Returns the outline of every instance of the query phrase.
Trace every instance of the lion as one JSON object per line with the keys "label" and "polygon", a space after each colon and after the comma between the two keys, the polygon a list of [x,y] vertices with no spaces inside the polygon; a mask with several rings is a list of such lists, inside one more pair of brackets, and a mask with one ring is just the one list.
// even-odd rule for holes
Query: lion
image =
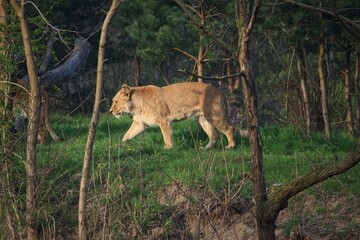
{"label": "lion", "polygon": [[133,121],[130,127],[121,140],[124,142],[133,138],[149,127],[156,126],[160,127],[165,143],[164,148],[168,149],[173,147],[172,130],[172,122],[190,118],[196,118],[203,129],[210,139],[205,149],[209,149],[213,147],[219,138],[219,134],[217,129],[227,136],[228,144],[225,148],[233,148],[235,145],[234,135],[235,127],[231,125],[227,115],[227,102],[223,93],[214,86],[198,82],[183,82],[161,87],[151,85],[139,87],[130,87],[124,84],[114,97],[110,111],[115,117],[119,118],[122,113],[130,113],[133,117]]}
{"label": "lion", "polygon": [[[38,140],[40,144],[45,144],[46,140],[46,131],[48,131],[53,139],[53,140],[58,141],[62,140],[60,138],[51,127],[49,116],[49,97],[47,92],[44,88],[40,87],[39,92],[41,96],[41,103],[40,110],[39,123]],[[29,87],[28,83],[22,80],[18,80],[17,83],[16,91],[14,99],[14,108],[20,109],[25,118],[29,119]]]}

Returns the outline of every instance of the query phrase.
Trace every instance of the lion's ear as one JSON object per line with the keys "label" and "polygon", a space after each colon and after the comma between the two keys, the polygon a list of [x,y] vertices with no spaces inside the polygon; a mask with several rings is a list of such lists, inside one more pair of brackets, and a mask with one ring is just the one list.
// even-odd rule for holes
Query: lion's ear
{"label": "lion's ear", "polygon": [[131,88],[127,85],[123,85],[122,88],[124,96],[128,99],[126,100],[129,100],[131,96]]}

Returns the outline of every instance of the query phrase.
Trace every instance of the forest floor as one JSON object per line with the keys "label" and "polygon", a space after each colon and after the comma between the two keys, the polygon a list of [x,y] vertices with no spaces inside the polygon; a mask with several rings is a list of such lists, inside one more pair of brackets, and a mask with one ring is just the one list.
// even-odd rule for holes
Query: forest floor
{"label": "forest floor", "polygon": [[[194,121],[180,122],[174,125],[174,137],[177,145],[171,150],[164,150],[162,146],[163,141],[158,129],[150,129],[132,141],[124,143],[120,141],[131,122],[130,118],[116,119],[107,115],[102,117],[97,133],[87,204],[89,239],[115,239],[130,240],[137,239],[206,240],[210,239],[225,240],[247,240],[256,239],[256,222],[250,174],[252,168],[248,140],[237,135],[238,146],[234,149],[223,152],[221,140],[213,151],[198,151],[207,138]],[[51,142],[38,148],[38,171],[42,178],[39,188],[39,229],[44,239],[69,240],[78,239],[77,225],[78,188],[80,181],[84,146],[87,138],[88,119],[80,115],[64,117],[60,115],[55,118],[54,128],[66,140],[61,142]],[[360,164],[345,173],[331,178],[306,190],[290,199],[287,207],[280,212],[276,224],[276,239],[312,239],[316,240],[345,239],[360,239],[360,187],[359,180]],[[321,133],[314,133],[310,139],[305,138],[301,128],[270,126],[262,129],[263,152],[267,186],[284,183],[312,170],[318,166],[331,163],[348,155],[354,147],[354,140],[343,132],[335,132],[331,141],[327,141]],[[18,147],[13,181],[19,190],[14,199],[25,199],[25,170],[23,162],[26,155],[26,147]],[[6,233],[0,233],[0,239],[8,239]],[[23,226],[20,222],[19,229]]]}
{"label": "forest floor", "polygon": [[[141,237],[134,231],[129,230],[124,236],[127,239],[137,238],[146,239],[221,239],[226,240],[245,239],[247,240],[256,239],[256,225],[254,215],[254,202],[250,199],[243,199],[239,198],[233,199],[220,198],[216,197],[212,194],[203,194],[200,206],[194,206],[187,198],[192,189],[173,184],[162,190],[159,196],[159,202],[169,207],[173,219],[172,230],[165,227],[155,227],[150,230],[147,237]],[[276,239],[290,239],[294,240],[307,239],[322,240],[339,239],[360,239],[360,199],[353,195],[336,193],[331,195],[321,191],[321,187],[314,186],[316,191],[311,192],[303,192],[290,199],[288,207],[281,211],[276,222],[277,229],[276,234]],[[171,233],[169,236],[169,229]]]}

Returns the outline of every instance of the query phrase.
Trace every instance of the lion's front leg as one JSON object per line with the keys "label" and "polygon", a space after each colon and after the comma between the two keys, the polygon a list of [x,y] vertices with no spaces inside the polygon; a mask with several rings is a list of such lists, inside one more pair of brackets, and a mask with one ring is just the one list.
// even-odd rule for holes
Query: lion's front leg
{"label": "lion's front leg", "polygon": [[161,120],[157,122],[160,128],[163,135],[164,140],[165,144],[164,148],[169,149],[173,147],[172,131],[171,122],[166,120]]}
{"label": "lion's front leg", "polygon": [[122,141],[124,142],[131,139],[145,130],[146,127],[145,126],[143,123],[138,123],[140,122],[133,121],[130,127],[124,136],[123,135]]}

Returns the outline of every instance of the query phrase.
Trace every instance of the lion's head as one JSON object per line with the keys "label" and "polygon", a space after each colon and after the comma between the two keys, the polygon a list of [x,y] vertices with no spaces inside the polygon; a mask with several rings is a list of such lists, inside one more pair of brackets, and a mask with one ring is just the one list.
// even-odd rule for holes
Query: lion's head
{"label": "lion's head", "polygon": [[131,94],[131,88],[127,85],[123,85],[122,87],[114,97],[112,101],[112,105],[110,109],[110,112],[116,117],[120,117],[122,113],[130,113],[132,109]]}

